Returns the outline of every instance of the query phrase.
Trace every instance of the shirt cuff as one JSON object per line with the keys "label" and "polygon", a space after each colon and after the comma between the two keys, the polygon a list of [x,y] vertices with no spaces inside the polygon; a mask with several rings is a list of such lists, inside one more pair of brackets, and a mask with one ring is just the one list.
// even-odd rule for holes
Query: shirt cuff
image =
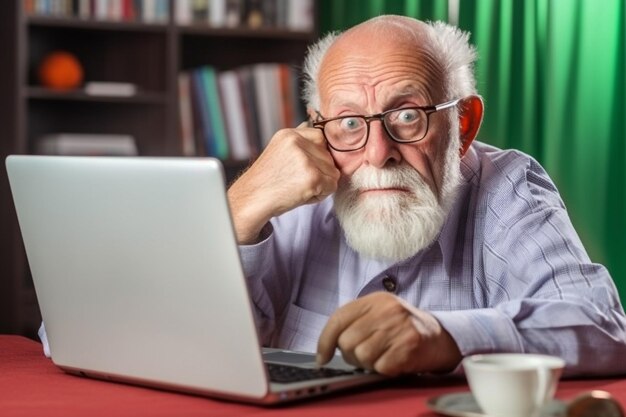
{"label": "shirt cuff", "polygon": [[50,352],[49,345],[45,328],[43,321],[38,331],[38,335],[42,343],[43,347],[44,355],[49,358],[51,357]]}
{"label": "shirt cuff", "polygon": [[241,259],[246,277],[251,276],[253,272],[257,272],[259,271],[250,271],[250,267],[253,266],[265,265],[265,261],[269,258],[267,255],[271,249],[272,244],[271,242],[273,234],[273,226],[269,221],[262,229],[259,235],[260,240],[258,243],[247,245],[239,245],[239,250]]}
{"label": "shirt cuff", "polygon": [[434,311],[430,312],[455,341],[463,357],[473,354],[480,353],[503,352],[520,353],[524,351],[521,337],[511,319],[495,309],[487,308],[483,309],[450,311]]}

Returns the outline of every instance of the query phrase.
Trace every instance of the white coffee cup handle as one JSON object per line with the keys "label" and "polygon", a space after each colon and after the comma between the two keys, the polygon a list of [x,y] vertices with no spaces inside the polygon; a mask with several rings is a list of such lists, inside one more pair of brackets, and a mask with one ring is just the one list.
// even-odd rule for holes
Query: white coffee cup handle
{"label": "white coffee cup handle", "polygon": [[537,368],[538,386],[536,402],[538,408],[542,407],[545,403],[547,398],[551,395],[549,391],[552,389],[548,386],[551,381],[551,369],[546,366],[540,366]]}

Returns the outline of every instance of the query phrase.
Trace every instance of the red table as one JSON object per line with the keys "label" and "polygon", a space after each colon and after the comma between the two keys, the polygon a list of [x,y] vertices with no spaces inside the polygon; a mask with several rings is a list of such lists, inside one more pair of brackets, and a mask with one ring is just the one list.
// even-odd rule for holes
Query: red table
{"label": "red table", "polygon": [[[0,416],[61,416],[65,417],[80,416],[296,416],[352,417],[367,416],[377,417],[386,416],[436,417],[435,413],[428,410],[426,403],[430,397],[452,392],[467,391],[467,384],[461,379],[411,379],[326,397],[311,401],[271,408],[243,405],[199,397],[89,379],[69,375],[60,370],[48,359],[43,356],[40,343],[18,336],[0,335]],[[613,379],[564,380],[560,383],[557,395],[560,399],[570,399],[582,391],[594,389],[606,390],[615,396],[622,405],[626,405],[626,378]]]}

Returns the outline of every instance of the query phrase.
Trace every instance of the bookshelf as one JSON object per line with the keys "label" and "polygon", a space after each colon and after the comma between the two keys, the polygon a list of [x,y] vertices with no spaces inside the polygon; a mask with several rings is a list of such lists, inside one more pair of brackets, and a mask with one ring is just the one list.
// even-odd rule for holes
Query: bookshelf
{"label": "bookshelf", "polygon": [[[94,16],[72,16],[70,12],[58,14],[39,14],[26,11],[36,0],[11,0],[0,2],[0,50],[4,51],[0,66],[0,155],[36,153],[36,140],[46,135],[62,132],[116,135],[130,135],[135,139],[139,156],[183,156],[179,119],[178,74],[207,64],[221,71],[231,70],[242,66],[268,62],[285,63],[299,68],[307,47],[317,36],[317,6],[314,0],[310,0],[312,24],[309,30],[295,30],[279,25],[262,25],[253,29],[241,24],[230,27],[216,26],[209,21],[179,23],[178,14],[179,3],[171,0],[143,0],[165,4],[165,14],[155,19],[98,18]],[[5,167],[0,170],[0,304],[0,333],[12,333],[35,337],[40,317],[7,180]],[[54,50],[66,50],[78,57],[84,70],[84,80],[127,83],[135,85],[138,92],[129,96],[90,95],[82,88],[66,91],[51,90],[38,84],[36,67],[46,53]],[[233,178],[248,162],[224,160],[228,178]],[[125,5],[127,0],[96,0],[90,3],[107,2]],[[75,0],[66,2],[76,8],[90,1]],[[271,0],[280,5],[292,0]],[[248,0],[240,0],[241,6]]]}

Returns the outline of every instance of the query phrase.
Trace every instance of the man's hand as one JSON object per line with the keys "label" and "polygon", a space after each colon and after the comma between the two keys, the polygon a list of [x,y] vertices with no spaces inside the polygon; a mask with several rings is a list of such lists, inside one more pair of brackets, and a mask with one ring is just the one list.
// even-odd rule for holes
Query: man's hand
{"label": "man's hand", "polygon": [[261,155],[254,163],[230,188],[228,192],[229,201],[238,242],[244,244],[255,242],[263,226],[273,217],[302,205],[318,202],[324,199],[336,190],[340,174],[327,148],[323,134],[319,129],[306,127],[306,122],[293,129],[284,129],[277,132]]}
{"label": "man's hand", "polygon": [[318,365],[326,364],[332,357],[336,347],[339,347],[345,360],[355,366],[392,376],[403,374],[425,372],[443,372],[453,370],[461,360],[460,351],[452,338],[432,315],[424,311],[416,309],[409,310],[400,299],[388,293],[378,292],[356,300],[338,309],[330,318],[320,337],[318,344]]}

